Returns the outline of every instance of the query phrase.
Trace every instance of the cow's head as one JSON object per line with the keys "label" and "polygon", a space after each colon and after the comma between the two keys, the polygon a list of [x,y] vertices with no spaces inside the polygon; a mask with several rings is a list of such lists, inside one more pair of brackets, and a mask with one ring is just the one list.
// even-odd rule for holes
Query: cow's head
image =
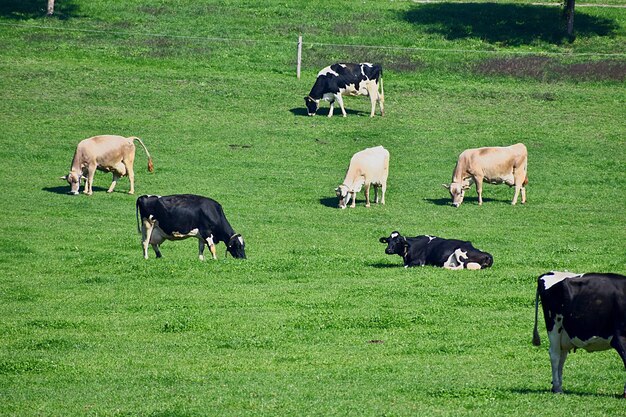
{"label": "cow's head", "polygon": [[340,185],[340,186],[335,189],[335,191],[339,201],[338,204],[339,208],[344,209],[347,207],[347,204],[350,199],[351,195],[351,192],[347,186],[343,184]]}
{"label": "cow's head", "polygon": [[235,258],[246,259],[245,250],[245,245],[243,237],[239,234],[234,234],[227,243],[227,251]]}
{"label": "cow's head", "polygon": [[378,240],[382,243],[388,245],[385,251],[386,254],[391,255],[396,254],[401,256],[405,255],[408,244],[406,238],[401,235],[397,231],[393,231],[389,237],[382,237]]}
{"label": "cow's head", "polygon": [[459,207],[463,201],[465,191],[470,188],[470,184],[465,182],[459,183],[454,182],[448,185],[443,183],[442,186],[448,190],[452,198],[452,203],[455,207]]}
{"label": "cow's head", "polygon": [[309,116],[314,116],[316,113],[319,107],[319,100],[316,100],[310,97],[311,96],[307,96],[304,98],[307,111]]}
{"label": "cow's head", "polygon": [[61,177],[62,180],[65,180],[69,183],[71,188],[69,194],[77,195],[79,194],[80,182],[82,178],[82,173],[77,173],[73,171],[70,172],[70,173],[65,176]]}

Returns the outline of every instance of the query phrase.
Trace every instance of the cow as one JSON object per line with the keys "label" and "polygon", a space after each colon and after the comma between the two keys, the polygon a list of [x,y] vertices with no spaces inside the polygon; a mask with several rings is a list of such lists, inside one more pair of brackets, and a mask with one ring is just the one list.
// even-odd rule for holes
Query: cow
{"label": "cow", "polygon": [[113,173],[113,180],[107,192],[112,193],[120,177],[128,176],[130,183],[129,194],[134,194],[134,173],[133,166],[135,155],[135,148],[134,141],[138,141],[145,151],[148,158],[148,171],[153,173],[154,169],[152,159],[146,147],[139,137],[125,137],[114,135],[99,135],[80,141],[75,152],[69,173],[61,178],[69,183],[71,188],[69,194],[79,195],[80,181],[84,179],[84,194],[93,195],[93,181],[96,170]]}
{"label": "cow", "polygon": [[405,237],[395,230],[389,237],[381,237],[379,241],[387,246],[385,253],[389,255],[397,254],[403,258],[405,268],[409,267],[430,265],[452,270],[465,269],[475,270],[491,267],[493,263],[493,258],[491,254],[476,249],[470,242],[427,235],[422,235],[414,237]]}
{"label": "cow", "polygon": [[328,117],[333,117],[334,102],[337,101],[341,109],[343,117],[347,117],[343,102],[342,95],[364,95],[370,97],[371,105],[371,112],[370,117],[374,117],[376,104],[378,101],[381,116],[384,116],[384,92],[381,66],[368,63],[337,63],[324,68],[318,73],[317,78],[308,96],[304,98],[309,116],[314,116],[319,108],[319,104],[322,99],[331,102]]}
{"label": "cow", "polygon": [[527,171],[527,150],[525,144],[520,143],[507,147],[487,147],[465,150],[459,155],[456,166],[453,172],[452,183],[443,185],[444,188],[448,189],[455,207],[459,207],[463,200],[465,191],[475,182],[478,195],[478,204],[482,206],[482,189],[483,181],[493,184],[500,184],[504,183],[510,186],[515,186],[515,193],[511,204],[516,205],[521,190],[522,204],[526,202],[526,186],[528,182]]}
{"label": "cow", "polygon": [[339,207],[344,210],[352,197],[351,209],[356,206],[356,195],[364,185],[365,187],[366,207],[370,207],[370,186],[374,185],[375,201],[379,203],[378,187],[381,189],[380,203],[384,205],[385,201],[386,184],[388,175],[389,165],[389,153],[383,146],[377,146],[357,152],[352,157],[343,182],[335,190],[337,196],[339,200]]}
{"label": "cow", "polygon": [[[552,373],[552,393],[562,393],[562,376],[564,363],[570,351],[580,348],[590,351],[598,351],[613,348],[618,352],[626,369],[626,276],[612,273],[589,273],[579,274],[553,271],[539,276],[535,301],[535,318],[533,336],[533,344],[538,347],[541,342],[537,328],[538,324],[538,304],[540,298],[550,345],[549,350]],[[626,383],[622,397],[626,398]]]}
{"label": "cow", "polygon": [[[148,245],[152,246],[157,258],[162,258],[159,245],[166,240],[180,240],[195,236],[199,242],[199,259],[204,260],[204,253],[205,244],[209,246],[213,259],[217,259],[215,245],[221,241],[225,243],[228,251],[235,258],[245,259],[245,244],[242,236],[234,231],[225,216],[221,205],[213,199],[197,195],[186,194],[164,196],[142,195],[137,199],[136,206],[137,227],[142,236],[143,257],[148,260]],[[141,219],[141,229],[139,224]]]}

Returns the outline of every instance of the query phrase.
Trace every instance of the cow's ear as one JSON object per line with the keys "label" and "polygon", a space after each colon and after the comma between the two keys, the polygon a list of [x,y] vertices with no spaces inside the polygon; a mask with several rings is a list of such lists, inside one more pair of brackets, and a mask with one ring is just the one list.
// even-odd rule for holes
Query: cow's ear
{"label": "cow's ear", "polygon": [[447,184],[441,184],[443,188],[449,189],[449,185]]}
{"label": "cow's ear", "polygon": [[382,237],[379,239],[380,243],[387,243],[389,242],[389,238],[385,237]]}
{"label": "cow's ear", "polygon": [[467,184],[469,185],[463,185],[462,188],[463,190],[467,190],[471,188],[471,185]]}

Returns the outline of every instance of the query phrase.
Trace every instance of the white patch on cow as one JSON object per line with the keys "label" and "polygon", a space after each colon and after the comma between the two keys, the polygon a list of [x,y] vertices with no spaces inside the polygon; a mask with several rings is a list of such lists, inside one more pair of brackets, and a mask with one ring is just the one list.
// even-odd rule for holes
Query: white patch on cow
{"label": "white patch on cow", "polygon": [[463,258],[467,260],[467,252],[464,252],[459,248],[449,256],[448,260],[444,263],[443,267],[450,269],[463,269]]}
{"label": "white patch on cow", "polygon": [[429,240],[429,242],[428,242],[429,244],[432,240],[436,239],[436,236],[425,235]]}
{"label": "white patch on cow", "polygon": [[393,232],[390,236],[391,238],[395,238],[399,236],[399,233],[395,232]]}
{"label": "white patch on cow", "polygon": [[322,97],[322,99],[327,101],[331,101],[335,100],[335,94],[331,93],[325,93]]}
{"label": "white patch on cow", "polygon": [[577,274],[569,272],[550,271],[550,273],[540,278],[544,283],[545,289],[548,289],[552,286],[565,279],[577,277],[582,276],[581,274]]}
{"label": "white patch on cow", "polygon": [[172,232],[172,237],[175,239],[184,239],[190,237],[195,237],[197,236],[199,232],[198,228],[194,228],[187,233],[183,233],[177,232],[176,231]]}
{"label": "white patch on cow", "polygon": [[336,72],[332,70],[330,66],[324,68],[318,73],[318,77],[321,76],[323,76],[329,74],[336,76],[338,76],[340,75]]}
{"label": "white patch on cow", "polygon": [[479,263],[473,262],[468,262],[465,267],[469,270],[477,270],[481,269],[481,265]]}
{"label": "white patch on cow", "polygon": [[206,240],[208,245],[211,246],[215,245],[213,238],[213,237],[212,233]]}
{"label": "white patch on cow", "polygon": [[244,242],[242,237],[240,236],[239,235],[238,239],[241,245],[244,245]]}

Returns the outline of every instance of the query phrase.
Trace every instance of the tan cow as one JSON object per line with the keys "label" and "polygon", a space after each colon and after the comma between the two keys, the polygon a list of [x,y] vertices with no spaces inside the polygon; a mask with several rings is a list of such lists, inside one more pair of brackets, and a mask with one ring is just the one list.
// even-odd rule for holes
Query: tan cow
{"label": "tan cow", "polygon": [[83,192],[88,195],[92,195],[93,191],[92,187],[94,175],[96,170],[113,173],[113,181],[107,192],[113,192],[118,179],[128,175],[130,183],[129,194],[134,194],[134,175],[133,166],[135,155],[135,140],[139,142],[145,151],[148,158],[148,171],[153,172],[154,168],[149,152],[141,140],[136,137],[125,137],[114,135],[101,135],[82,140],[77,146],[69,174],[61,178],[67,181],[71,187],[70,194],[78,195],[81,179],[85,180]]}
{"label": "tan cow", "polygon": [[335,189],[339,202],[339,207],[344,210],[352,197],[352,201],[351,208],[355,207],[356,194],[360,191],[363,185],[365,186],[366,207],[370,207],[370,196],[369,198],[370,185],[374,184],[375,198],[376,203],[379,203],[378,187],[382,188],[380,204],[385,204],[386,181],[387,181],[389,164],[389,153],[382,145],[377,147],[369,148],[356,153],[352,157],[343,183]]}
{"label": "tan cow", "polygon": [[510,186],[515,186],[515,193],[512,201],[512,205],[516,204],[521,190],[522,204],[526,203],[526,192],[525,187],[528,182],[527,173],[527,150],[525,144],[519,143],[508,147],[486,147],[474,149],[467,149],[460,154],[454,171],[451,185],[443,184],[449,191],[455,207],[459,207],[463,200],[465,191],[475,182],[478,195],[479,205],[482,205],[482,187],[483,181],[493,184],[500,184],[504,183]]}

